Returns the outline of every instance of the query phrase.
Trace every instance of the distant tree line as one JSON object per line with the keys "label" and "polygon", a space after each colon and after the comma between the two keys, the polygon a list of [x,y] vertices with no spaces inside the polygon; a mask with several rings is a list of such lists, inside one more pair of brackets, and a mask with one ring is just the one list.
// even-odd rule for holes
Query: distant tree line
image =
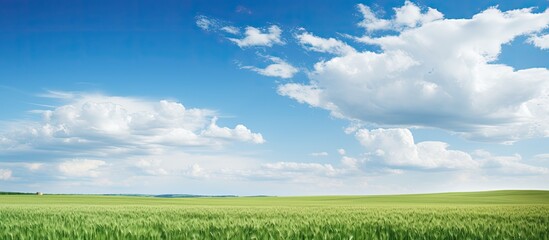
{"label": "distant tree line", "polygon": [[36,193],[32,193],[16,192],[0,192],[0,195],[33,195]]}

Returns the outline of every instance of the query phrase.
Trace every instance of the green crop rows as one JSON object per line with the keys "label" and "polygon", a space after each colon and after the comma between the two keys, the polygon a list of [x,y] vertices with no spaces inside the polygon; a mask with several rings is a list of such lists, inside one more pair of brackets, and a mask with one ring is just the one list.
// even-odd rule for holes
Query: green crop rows
{"label": "green crop rows", "polygon": [[499,239],[549,239],[549,191],[500,191],[496,192],[390,196],[285,197],[227,198],[164,199],[145,197],[123,197],[72,195],[16,196],[0,195],[0,239]]}

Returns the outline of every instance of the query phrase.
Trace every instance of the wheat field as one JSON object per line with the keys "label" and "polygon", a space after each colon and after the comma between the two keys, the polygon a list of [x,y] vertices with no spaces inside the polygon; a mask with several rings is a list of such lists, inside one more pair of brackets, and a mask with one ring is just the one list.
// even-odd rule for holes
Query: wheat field
{"label": "wheat field", "polygon": [[334,196],[312,197],[240,197],[218,198],[169,198],[79,195],[0,195],[0,239],[289,239],[549,239],[549,191],[495,191],[491,192],[430,194],[385,196]]}

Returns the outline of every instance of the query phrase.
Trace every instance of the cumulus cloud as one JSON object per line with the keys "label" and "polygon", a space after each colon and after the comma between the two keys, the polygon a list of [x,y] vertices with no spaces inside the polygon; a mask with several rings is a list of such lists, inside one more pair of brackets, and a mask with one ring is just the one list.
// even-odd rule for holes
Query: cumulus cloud
{"label": "cumulus cloud", "polygon": [[[12,173],[43,180],[43,191],[82,192],[81,186],[102,188],[107,184],[112,187],[134,187],[132,191],[160,191],[173,189],[173,185],[164,181],[184,180],[188,178],[209,177],[211,173],[220,173],[222,169],[248,169],[255,168],[261,164],[252,157],[241,157],[246,153],[236,152],[228,146],[238,143],[260,144],[266,142],[262,135],[241,124],[229,127],[219,123],[216,111],[199,108],[191,108],[172,100],[158,100],[133,97],[111,96],[105,94],[69,92],[50,92],[40,95],[55,103],[54,107],[33,111],[36,115],[32,119],[24,120],[3,121],[0,131],[0,168],[5,170],[1,172],[3,180],[12,179]],[[224,181],[224,175],[220,174],[212,181]],[[17,178],[16,185],[28,179]],[[188,166],[197,164],[187,172]],[[140,183],[144,189],[139,188]]]}
{"label": "cumulus cloud", "polygon": [[59,164],[58,169],[63,175],[71,177],[97,177],[100,175],[100,171],[97,170],[102,166],[106,165],[106,162],[101,160],[79,159],[75,159],[73,160],[65,161]]}
{"label": "cumulus cloud", "polygon": [[263,143],[264,139],[261,134],[253,132],[243,125],[238,125],[234,128],[221,127],[216,124],[215,112],[207,109],[187,108],[180,103],[167,100],[155,101],[128,97],[108,96],[97,94],[76,94],[64,100],[66,103],[51,110],[42,110],[43,120],[32,122],[14,122],[10,128],[3,131],[0,135],[6,144],[0,145],[4,151],[43,151],[54,152],[64,148],[81,148],[99,154],[114,154],[127,151],[144,151],[173,146],[200,146],[207,147],[224,145],[230,142],[242,142]]}
{"label": "cumulus cloud", "polygon": [[522,161],[522,157],[518,154],[505,156],[496,156],[485,150],[480,149],[470,153],[462,151],[449,149],[449,144],[438,141],[425,141],[416,143],[410,130],[401,128],[392,128],[390,129],[376,129],[372,130],[364,129],[360,129],[356,131],[355,136],[360,143],[367,151],[365,154],[367,161],[361,161],[343,156],[342,162],[345,166],[359,168],[362,166],[385,169],[390,169],[389,173],[403,173],[402,169],[429,171],[447,170],[462,171],[473,171],[479,174],[483,173],[499,175],[540,175],[549,174],[549,168],[530,165]]}
{"label": "cumulus cloud", "polygon": [[[57,102],[56,106],[42,110],[32,111],[40,114],[33,120],[2,122],[0,133],[0,159],[11,159],[1,166],[15,166],[14,173],[21,174],[32,174],[37,178],[51,180],[65,186],[93,186],[105,183],[120,186],[135,186],[135,178],[139,178],[146,183],[153,178],[171,178],[184,177],[186,167],[194,163],[216,170],[229,166],[241,168],[255,166],[248,160],[232,153],[229,144],[244,143],[260,144],[265,142],[263,136],[241,124],[231,127],[219,125],[216,111],[198,108],[190,108],[177,101],[115,96],[87,93],[49,92],[41,95]],[[8,178],[12,171],[2,173]]]}
{"label": "cumulus cloud", "polygon": [[270,47],[276,44],[281,45],[285,43],[281,40],[281,36],[282,30],[278,26],[272,25],[266,30],[249,26],[245,28],[244,37],[240,39],[236,38],[227,38],[236,44],[241,48],[255,46],[265,46]]}
{"label": "cumulus cloud", "polygon": [[333,54],[338,55],[344,55],[355,52],[356,50],[350,46],[343,42],[334,38],[323,38],[319,37],[307,32],[303,32],[296,35],[296,37],[300,44],[307,50]]}
{"label": "cumulus cloud", "polygon": [[0,180],[7,180],[12,178],[12,171],[9,169],[0,169]]}
{"label": "cumulus cloud", "polygon": [[549,10],[535,14],[532,9],[522,9],[503,12],[495,8],[490,8],[467,19],[444,19],[441,13],[433,9],[423,11],[411,2],[407,2],[400,8],[395,8],[395,16],[390,19],[379,19],[367,6],[359,5],[359,10],[363,13],[365,20],[359,24],[369,32],[379,30],[394,30],[381,33],[378,38],[367,35],[355,39],[366,44],[379,46],[380,52],[367,51],[351,52],[316,63],[309,76],[310,80],[308,84],[289,83],[279,86],[278,92],[295,100],[328,110],[335,116],[384,127],[435,127],[455,132],[466,138],[480,141],[511,142],[529,138],[549,136],[549,70],[545,68],[529,68],[517,70],[504,64],[496,63],[503,44],[507,44],[517,37],[529,35],[549,27]]}
{"label": "cumulus cloud", "polygon": [[261,134],[252,132],[248,128],[243,125],[239,124],[233,129],[226,127],[219,127],[216,123],[217,119],[218,118],[214,117],[211,122],[208,128],[202,131],[201,135],[203,136],[231,140],[247,141],[260,144],[265,142]]}
{"label": "cumulus cloud", "polygon": [[532,43],[535,46],[541,49],[549,49],[549,34],[544,34],[546,35],[541,35],[537,36],[535,35],[528,38],[528,42]]}
{"label": "cumulus cloud", "polygon": [[448,149],[449,145],[443,142],[429,141],[415,143],[412,133],[407,129],[395,128],[393,129],[377,129],[373,130],[361,129],[357,131],[355,136],[364,147],[368,150],[372,157],[380,159],[389,166],[406,167],[413,167],[427,169],[459,169],[476,168],[480,165],[471,158],[470,154],[460,151]]}
{"label": "cumulus cloud", "polygon": [[366,30],[371,31],[379,30],[388,29],[391,27],[391,23],[389,20],[383,19],[378,18],[374,12],[367,6],[363,4],[358,4],[357,6],[364,19],[359,23],[357,24],[360,26],[365,28]]}
{"label": "cumulus cloud", "polygon": [[259,68],[252,66],[244,66],[241,68],[250,70],[265,76],[273,77],[288,78],[292,78],[299,70],[285,61],[279,58],[275,57],[268,57],[269,60],[273,62],[273,64],[271,64],[264,68]]}

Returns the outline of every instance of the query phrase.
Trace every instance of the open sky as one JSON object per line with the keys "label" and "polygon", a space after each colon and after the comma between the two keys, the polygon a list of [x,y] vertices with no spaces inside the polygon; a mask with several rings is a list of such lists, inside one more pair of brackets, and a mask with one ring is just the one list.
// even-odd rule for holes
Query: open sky
{"label": "open sky", "polygon": [[499,189],[549,189],[549,0],[507,1],[468,0],[464,1],[176,1],[31,1],[5,0],[0,2],[0,191],[40,191],[48,193],[166,193],[270,195],[364,194],[469,191]]}

